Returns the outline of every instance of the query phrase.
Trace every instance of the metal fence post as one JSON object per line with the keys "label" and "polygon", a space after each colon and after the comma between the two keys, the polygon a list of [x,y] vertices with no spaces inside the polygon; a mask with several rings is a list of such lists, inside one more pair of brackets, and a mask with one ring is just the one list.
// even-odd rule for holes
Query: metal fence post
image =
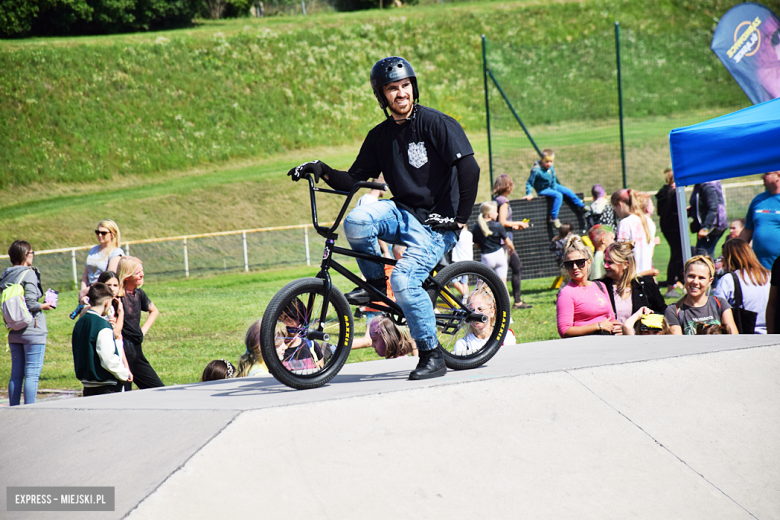
{"label": "metal fence post", "polygon": [[305,17],[306,14],[305,1],[303,0],[301,2],[302,9],[302,13]]}
{"label": "metal fence post", "polygon": [[243,231],[242,234],[243,247],[244,261],[245,272],[249,271],[248,261],[247,240],[246,235],[246,231]]}
{"label": "metal fence post", "polygon": [[304,236],[305,244],[306,260],[307,266],[311,265],[310,261],[309,242],[308,233],[308,229],[305,225],[304,228]]}
{"label": "metal fence post", "polygon": [[72,256],[72,265],[74,284],[75,289],[77,290],[79,289],[78,280],[77,270],[76,255],[76,250],[72,248],[71,252]]}
{"label": "metal fence post", "polygon": [[489,100],[488,77],[488,72],[486,57],[486,38],[483,33],[482,38],[483,76],[485,95],[486,117],[486,123],[488,143],[489,161],[490,186],[493,186],[493,172],[492,149],[490,119]]}
{"label": "metal fence post", "polygon": [[184,237],[183,242],[184,261],[185,271],[185,277],[189,277],[188,253],[187,244],[187,239],[185,238]]}
{"label": "metal fence post", "polygon": [[620,138],[621,160],[623,189],[627,188],[626,167],[624,141],[624,119],[623,106],[622,85],[621,66],[620,47],[619,22],[615,22],[616,61],[617,65],[617,82],[618,90],[619,112]]}

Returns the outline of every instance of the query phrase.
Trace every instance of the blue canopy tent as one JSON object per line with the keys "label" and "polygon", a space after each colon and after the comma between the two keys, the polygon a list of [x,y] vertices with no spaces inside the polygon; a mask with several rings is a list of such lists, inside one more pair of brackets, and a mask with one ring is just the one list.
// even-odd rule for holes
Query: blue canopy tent
{"label": "blue canopy tent", "polygon": [[685,186],[705,182],[780,170],[780,98],[745,108],[736,112],[694,125],[672,130],[669,137],[675,182],[684,261],[689,258],[691,249],[688,231],[686,207]]}

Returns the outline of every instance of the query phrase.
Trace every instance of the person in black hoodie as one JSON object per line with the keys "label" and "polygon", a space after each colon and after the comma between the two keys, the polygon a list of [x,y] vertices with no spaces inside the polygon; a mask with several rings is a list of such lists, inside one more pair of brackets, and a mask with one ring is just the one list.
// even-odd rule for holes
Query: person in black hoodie
{"label": "person in black hoodie", "polygon": [[680,229],[678,220],[679,216],[675,191],[676,187],[672,168],[668,167],[664,171],[666,183],[656,194],[657,204],[657,212],[660,218],[660,225],[661,231],[670,247],[670,256],[667,271],[666,284],[668,288],[666,297],[680,298],[680,294],[674,290],[675,283],[683,281],[683,261]]}
{"label": "person in black hoodie", "polygon": [[605,251],[604,264],[606,275],[600,280],[606,287],[617,320],[622,323],[641,308],[646,307],[652,309],[654,313],[663,314],[667,306],[659,289],[652,276],[637,276],[633,250],[633,243],[629,241],[612,243]]}

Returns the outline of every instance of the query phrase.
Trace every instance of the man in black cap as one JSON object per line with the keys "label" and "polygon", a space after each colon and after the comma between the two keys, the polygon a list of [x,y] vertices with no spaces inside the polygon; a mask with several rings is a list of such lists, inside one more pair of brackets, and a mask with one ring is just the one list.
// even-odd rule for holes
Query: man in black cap
{"label": "man in black cap", "polygon": [[[381,173],[393,194],[392,199],[357,207],[344,220],[344,232],[353,250],[380,256],[378,240],[406,245],[407,249],[396,265],[390,281],[397,302],[403,311],[412,337],[416,342],[421,359],[409,379],[427,379],[446,375],[446,366],[438,345],[434,310],[429,297],[422,287],[423,282],[442,256],[454,246],[460,231],[466,224],[477,195],[479,171],[472,148],[460,124],[449,116],[418,104],[419,92],[416,76],[410,64],[401,57],[389,57],[376,62],[371,71],[371,85],[375,96],[387,118],[369,132],[354,163],[348,172],[336,170],[319,161],[304,163],[287,173],[297,182],[305,173],[311,173],[317,182],[321,177],[335,190],[349,191],[355,182],[376,179]],[[358,259],[358,264],[368,284],[386,294],[386,278],[382,264]],[[368,304],[371,298],[367,290],[357,289],[345,295],[352,305]]]}

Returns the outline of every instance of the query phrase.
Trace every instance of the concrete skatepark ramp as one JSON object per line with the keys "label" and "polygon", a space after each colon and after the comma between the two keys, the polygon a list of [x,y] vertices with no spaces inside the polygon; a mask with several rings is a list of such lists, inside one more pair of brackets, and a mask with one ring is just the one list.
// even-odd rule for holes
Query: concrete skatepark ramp
{"label": "concrete skatepark ramp", "polygon": [[2,503],[3,518],[273,518],[578,518],[671,518],[780,519],[780,341],[777,336],[656,337],[589,337],[504,347],[487,366],[420,383],[405,380],[416,361],[410,358],[350,364],[326,387],[307,391],[290,390],[269,377],[228,380],[113,395],[45,402],[0,410],[0,463],[3,486],[114,486],[114,512],[13,512]]}

